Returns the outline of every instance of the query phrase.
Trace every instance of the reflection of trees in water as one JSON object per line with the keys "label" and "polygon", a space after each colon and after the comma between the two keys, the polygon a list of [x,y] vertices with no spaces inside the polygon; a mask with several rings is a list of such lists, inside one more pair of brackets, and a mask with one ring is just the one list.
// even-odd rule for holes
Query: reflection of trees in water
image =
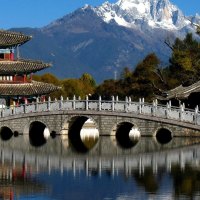
{"label": "reflection of trees in water", "polygon": [[160,188],[161,183],[165,176],[169,173],[170,177],[172,178],[173,184],[173,188],[175,197],[178,198],[185,196],[186,196],[191,199],[195,199],[194,198],[200,190],[200,170],[191,166],[192,165],[185,165],[185,169],[181,169],[180,165],[173,165],[171,169],[171,172],[167,172],[165,167],[160,167],[155,175],[154,171],[153,173],[153,168],[151,167],[147,167],[145,168],[143,173],[140,173],[138,169],[135,170],[130,173],[125,175],[125,179],[133,178],[139,187],[143,187],[144,189],[147,193],[156,194]]}
{"label": "reflection of trees in water", "polygon": [[143,174],[140,174],[138,170],[134,172],[132,172],[132,176],[133,176],[135,180],[138,185],[138,186],[142,186],[145,190],[146,191],[150,193],[156,193],[158,191],[159,187],[159,182],[157,178],[158,177],[154,175],[156,174],[154,173],[152,168],[148,167],[149,168],[145,168],[145,170]]}
{"label": "reflection of trees in water", "polygon": [[177,165],[176,166],[172,166],[171,173],[171,175],[173,179],[173,184],[175,195],[179,197],[179,196],[184,195],[190,197],[190,199],[194,199],[192,198],[196,196],[194,195],[200,191],[200,172],[197,168],[193,168],[187,164],[184,169],[185,170],[181,169],[181,167]]}

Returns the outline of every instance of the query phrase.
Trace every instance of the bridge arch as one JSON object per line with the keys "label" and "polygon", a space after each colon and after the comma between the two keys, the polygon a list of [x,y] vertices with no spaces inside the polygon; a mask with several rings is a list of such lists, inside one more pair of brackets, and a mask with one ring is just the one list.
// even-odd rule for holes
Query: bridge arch
{"label": "bridge arch", "polygon": [[97,124],[94,119],[89,116],[83,116],[85,115],[81,116],[74,116],[70,118],[65,126],[67,129],[68,137],[69,141],[72,146],[72,148],[79,152],[85,153],[92,149],[97,144],[99,137],[99,132]]}
{"label": "bridge arch", "polygon": [[170,142],[172,140],[173,136],[173,132],[168,128],[164,127],[162,127],[158,128],[155,132],[154,137],[155,137],[157,142],[161,144],[166,144]]}
{"label": "bridge arch", "polygon": [[84,117],[86,119],[85,122],[88,119],[90,119],[93,123],[96,128],[99,129],[98,124],[98,119],[97,119],[92,116],[92,117],[89,115],[70,115],[65,119],[64,119],[61,130],[60,134],[63,135],[68,135],[69,130],[74,121],[80,117]]}
{"label": "bridge arch", "polygon": [[120,122],[115,125],[114,126],[111,132],[111,137],[114,142],[121,147],[125,149],[128,149],[133,147],[138,143],[140,136],[140,132],[138,127],[134,123],[127,121],[123,121],[121,122]]}
{"label": "bridge arch", "polygon": [[23,132],[25,137],[29,142],[31,145],[36,146],[40,146],[44,145],[47,141],[51,134],[49,129],[47,125],[43,122],[39,120],[31,121],[25,125],[24,130]]}
{"label": "bridge arch", "polygon": [[10,139],[11,139],[11,138],[14,134],[15,133],[11,130],[12,129],[6,126],[2,126],[0,129],[0,136],[2,140],[6,141]]}

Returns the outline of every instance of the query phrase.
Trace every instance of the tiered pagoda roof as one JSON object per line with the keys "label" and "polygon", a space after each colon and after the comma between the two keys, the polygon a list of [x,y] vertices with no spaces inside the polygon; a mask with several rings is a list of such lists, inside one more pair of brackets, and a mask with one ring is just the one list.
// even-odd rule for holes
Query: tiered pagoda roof
{"label": "tiered pagoda roof", "polygon": [[14,32],[2,30],[0,30],[0,48],[2,51],[0,61],[0,97],[8,98],[13,97],[31,97],[43,95],[48,94],[57,90],[61,88],[56,86],[52,84],[34,81],[29,77],[25,76],[30,74],[41,70],[51,66],[51,64],[47,63],[43,63],[42,61],[38,61],[19,59],[14,60],[14,55],[12,49],[16,47],[25,43],[31,39],[31,36],[27,36],[21,33]]}
{"label": "tiered pagoda roof", "polygon": [[33,81],[29,83],[20,83],[16,84],[18,83],[9,84],[11,83],[0,84],[0,96],[34,96],[39,94],[42,95],[48,94],[52,92],[56,91],[61,88],[52,84],[40,82],[34,81]]}
{"label": "tiered pagoda roof", "polygon": [[189,86],[185,87],[181,85],[171,90],[167,91],[165,91],[162,95],[157,97],[158,99],[163,100],[177,99],[181,100],[182,99],[186,99],[191,93],[195,93],[200,92],[200,81],[197,82]]}
{"label": "tiered pagoda roof", "polygon": [[15,61],[7,60],[0,60],[0,75],[4,75],[21,74],[28,74],[30,73],[39,71],[46,68],[50,67],[52,65],[49,63],[44,63],[40,61],[27,60],[23,60],[19,59],[21,60],[13,60]]}
{"label": "tiered pagoda roof", "polygon": [[31,39],[33,37],[25,35],[21,33],[13,32],[10,31],[0,30],[0,48],[4,48],[15,47],[19,45],[21,45],[25,43]]}

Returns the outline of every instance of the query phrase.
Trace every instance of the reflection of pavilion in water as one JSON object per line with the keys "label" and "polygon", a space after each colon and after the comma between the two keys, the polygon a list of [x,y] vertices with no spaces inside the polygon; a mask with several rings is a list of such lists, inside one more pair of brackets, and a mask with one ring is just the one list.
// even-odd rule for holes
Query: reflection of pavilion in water
{"label": "reflection of pavilion in water", "polygon": [[[156,174],[159,167],[165,167],[170,173],[171,166],[175,164],[180,166],[183,171],[187,163],[191,163],[195,167],[200,167],[200,145],[196,144],[198,141],[194,140],[192,145],[192,139],[189,140],[181,138],[179,144],[179,139],[176,139],[173,144],[174,148],[168,147],[160,146],[152,142],[153,140],[149,138],[146,138],[141,145],[140,149],[146,145],[151,145],[152,150],[148,152],[143,151],[132,153],[135,151],[121,149],[115,145],[115,151],[112,150],[110,137],[100,137],[97,146],[103,145],[102,149],[97,148],[98,151],[94,151],[93,153],[81,154],[73,153],[61,145],[62,140],[57,140],[58,143],[55,143],[55,138],[53,143],[47,143],[44,147],[36,148],[31,148],[29,144],[24,145],[22,149],[16,148],[8,143],[2,143],[0,150],[0,160],[2,164],[7,162],[11,163],[13,170],[16,166],[16,162],[20,166],[30,166],[34,169],[36,173],[44,169],[48,169],[50,175],[52,170],[60,170],[61,174],[62,174],[64,170],[73,171],[74,175],[78,172],[76,171],[85,170],[86,174],[90,174],[90,171],[96,171],[100,176],[103,170],[110,171],[110,174],[114,175],[118,173],[118,171],[124,171],[124,174],[128,175],[133,170],[139,170],[140,175],[145,172],[145,168],[150,167],[152,168],[154,173]],[[185,142],[192,146],[189,146],[182,147]],[[103,150],[107,144],[106,151],[101,151]],[[182,140],[188,140],[183,143]]]}
{"label": "reflection of pavilion in water", "polygon": [[[13,200],[15,196],[20,197],[18,196],[25,195],[29,194],[40,193],[42,189],[44,191],[48,189],[45,185],[36,180],[32,177],[32,173],[33,169],[29,168],[28,168],[27,164],[23,161],[19,163],[18,162],[12,162],[12,165],[10,165],[10,160],[4,159],[3,153],[1,154],[0,175],[0,199],[6,199]],[[13,158],[12,156],[12,160],[14,161]]]}

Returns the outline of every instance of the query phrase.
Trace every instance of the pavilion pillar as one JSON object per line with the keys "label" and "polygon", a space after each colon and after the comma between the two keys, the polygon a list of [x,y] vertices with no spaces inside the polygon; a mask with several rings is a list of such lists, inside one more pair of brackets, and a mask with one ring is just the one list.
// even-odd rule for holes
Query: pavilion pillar
{"label": "pavilion pillar", "polygon": [[27,77],[26,79],[26,74],[24,74],[23,77],[23,81],[25,84]]}
{"label": "pavilion pillar", "polygon": [[13,77],[13,82],[17,81],[16,80],[16,73]]}
{"label": "pavilion pillar", "polygon": [[8,97],[4,100],[6,100],[6,106],[9,107],[10,105],[10,97]]}
{"label": "pavilion pillar", "polygon": [[13,62],[14,58],[14,54],[11,49],[10,54],[10,60],[12,60]]}

